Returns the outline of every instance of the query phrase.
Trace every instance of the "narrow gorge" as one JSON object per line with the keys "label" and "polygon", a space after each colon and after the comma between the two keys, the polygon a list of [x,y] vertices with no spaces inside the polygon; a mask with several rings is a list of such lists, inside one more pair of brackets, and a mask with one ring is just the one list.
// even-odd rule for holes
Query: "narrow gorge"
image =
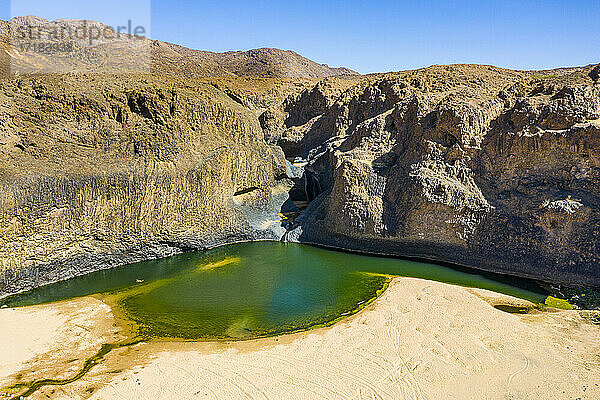
{"label": "narrow gorge", "polygon": [[379,75],[314,78],[256,78],[248,77],[184,79],[162,75],[74,73],[10,78],[2,81],[0,205],[1,294],[7,294],[104,268],[229,243],[252,240],[287,240],[371,253],[424,258],[569,285],[600,285],[599,214],[600,89],[597,66],[539,73],[518,72],[484,66],[458,65]]}

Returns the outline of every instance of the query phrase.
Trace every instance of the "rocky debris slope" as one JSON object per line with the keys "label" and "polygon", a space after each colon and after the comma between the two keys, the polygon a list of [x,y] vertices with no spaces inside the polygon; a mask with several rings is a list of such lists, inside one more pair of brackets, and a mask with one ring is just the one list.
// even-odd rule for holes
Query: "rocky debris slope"
{"label": "rocky debris slope", "polygon": [[62,19],[50,21],[34,16],[14,17],[9,21],[0,21],[0,50],[1,72],[43,73],[78,71],[97,72],[98,68],[109,70],[147,72],[189,77],[224,76],[320,78],[341,75],[358,75],[345,67],[335,68],[307,59],[292,51],[268,48],[220,53],[196,50],[144,37],[145,27],[134,27],[125,33],[118,33],[108,26],[96,21]]}
{"label": "rocky debris slope", "polygon": [[339,93],[319,85],[297,97],[295,105],[288,105],[287,120],[274,135],[286,154],[306,158],[306,169],[318,178],[323,191],[298,220],[288,239],[377,253],[424,257],[488,270],[572,284],[600,285],[600,87],[594,78],[598,68],[580,68],[539,75],[484,66],[456,65],[368,77]]}
{"label": "rocky debris slope", "polygon": [[241,240],[279,239],[284,232],[276,214],[287,199],[290,182],[287,178],[284,155],[280,148],[265,144],[256,113],[238,103],[209,83],[146,75],[101,75],[67,74],[6,80],[0,84],[0,274],[0,294],[10,292],[108,267]]}

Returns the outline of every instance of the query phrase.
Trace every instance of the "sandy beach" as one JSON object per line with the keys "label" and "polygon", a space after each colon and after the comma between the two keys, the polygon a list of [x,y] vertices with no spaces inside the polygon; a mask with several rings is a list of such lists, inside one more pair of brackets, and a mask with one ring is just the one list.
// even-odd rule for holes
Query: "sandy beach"
{"label": "sandy beach", "polygon": [[[576,311],[535,312],[523,315],[509,314],[493,308],[497,304],[523,305],[525,301],[487,291],[410,278],[395,278],[386,292],[366,309],[330,327],[286,336],[228,343],[190,343],[186,342],[144,343],[115,350],[81,379],[68,385],[43,387],[30,398],[38,399],[355,399],[600,399],[600,327]],[[44,378],[65,378],[73,375],[102,344],[121,340],[108,306],[95,298],[82,298],[50,305],[0,310],[0,388],[22,381]],[[11,398],[5,392],[0,398]]]}

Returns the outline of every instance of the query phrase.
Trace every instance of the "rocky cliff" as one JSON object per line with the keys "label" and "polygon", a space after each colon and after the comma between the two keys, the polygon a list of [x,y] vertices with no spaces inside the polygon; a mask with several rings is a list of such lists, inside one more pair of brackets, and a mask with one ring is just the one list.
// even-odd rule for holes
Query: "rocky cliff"
{"label": "rocky cliff", "polygon": [[369,77],[339,94],[321,83],[297,98],[285,123],[280,125],[278,142],[287,154],[306,158],[305,168],[318,178],[322,192],[297,221],[288,239],[377,253],[422,257],[555,282],[589,285],[600,285],[600,85],[598,81],[598,67],[549,72],[542,74],[504,70],[488,66],[457,65]]}
{"label": "rocky cliff", "polygon": [[[242,240],[279,239],[284,233],[277,215],[289,189],[284,155],[280,148],[265,143],[256,112],[240,104],[210,83],[147,75],[66,74],[4,80],[0,88],[0,293],[10,292],[107,267]],[[256,80],[254,94],[265,90],[262,80]],[[267,91],[273,96],[277,88]]]}

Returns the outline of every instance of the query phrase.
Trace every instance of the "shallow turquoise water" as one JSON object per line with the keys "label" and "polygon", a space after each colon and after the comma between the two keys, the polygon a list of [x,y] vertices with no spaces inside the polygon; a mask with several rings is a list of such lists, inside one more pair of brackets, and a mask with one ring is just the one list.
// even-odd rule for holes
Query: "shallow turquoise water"
{"label": "shallow turquoise water", "polygon": [[254,242],[230,245],[202,252],[187,253],[163,259],[139,263],[97,272],[39,288],[0,301],[11,307],[37,304],[94,294],[103,294],[115,306],[118,314],[133,322],[140,336],[151,338],[214,339],[242,339],[284,333],[327,324],[343,316],[356,311],[378,295],[387,283],[387,274],[422,278],[467,286],[483,288],[542,303],[548,294],[532,282],[520,279],[510,279],[437,265],[391,258],[367,256],[329,250],[298,244],[274,242]]}

